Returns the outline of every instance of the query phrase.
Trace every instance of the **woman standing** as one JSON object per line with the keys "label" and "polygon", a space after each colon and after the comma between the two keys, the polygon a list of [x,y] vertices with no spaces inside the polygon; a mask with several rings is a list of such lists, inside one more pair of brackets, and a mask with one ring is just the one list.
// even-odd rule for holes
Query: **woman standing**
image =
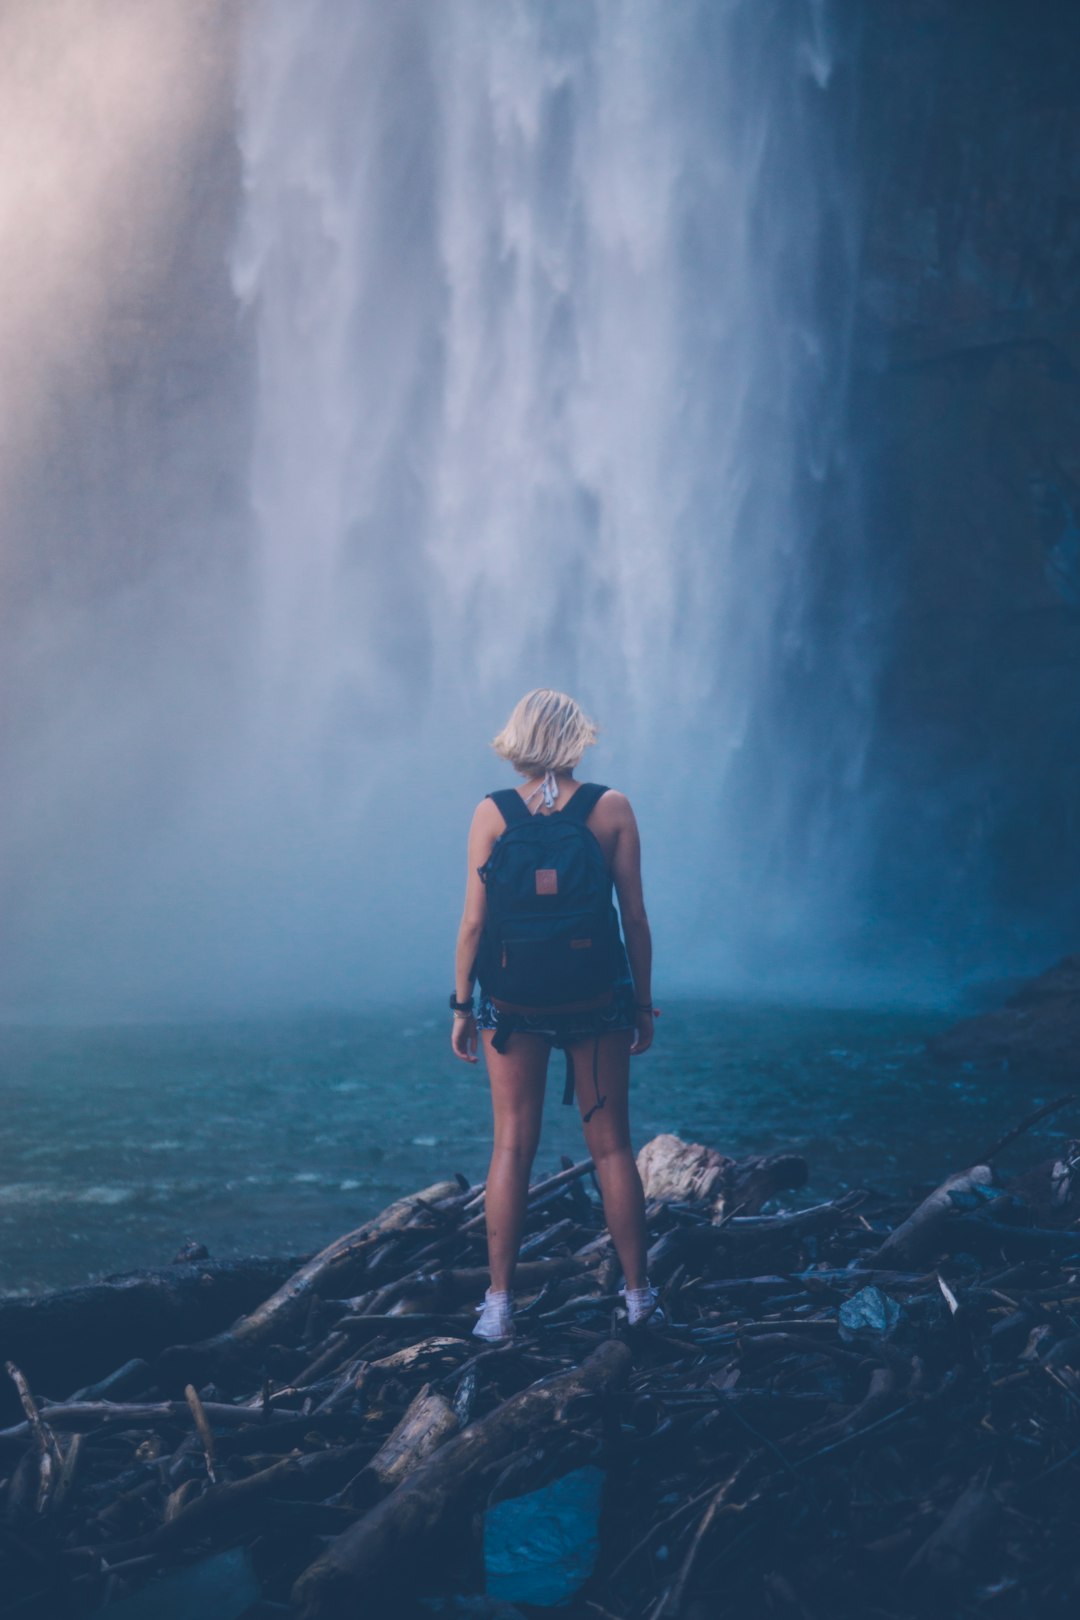
{"label": "woman standing", "polygon": [[[482,1034],[493,1105],[494,1139],[485,1203],[491,1281],[474,1333],[489,1340],[512,1335],[513,1278],[523,1229],[530,1173],[539,1138],[548,1060],[553,1046],[564,1048],[573,1077],[586,1143],[599,1181],[605,1217],[624,1275],[628,1321],[659,1323],[664,1319],[646,1275],[646,1234],[642,1186],[631,1147],[628,1116],[629,1057],[646,1051],[652,1043],[651,938],[642,892],[638,827],[629,801],[620,792],[576,781],[572,773],[597,732],[572,697],[542,688],[523,696],[492,745],[525,780],[517,789],[486,797],[475,809],[469,833],[467,888],[456,950],[452,1042],[455,1055],[466,1062],[477,1062],[478,1027]],[[592,1007],[570,1011],[497,1007],[483,976],[497,976],[486,882],[497,840],[533,816],[565,816],[587,828],[585,856],[602,857],[612,928],[612,976],[607,995],[580,997]],[[548,868],[535,871],[535,894],[556,894],[558,873]],[[479,957],[481,1000],[475,1013],[471,996]],[[609,897],[614,884],[625,942],[620,936]],[[535,994],[519,1000],[539,1004],[547,1000],[538,981]],[[568,942],[590,947],[591,938]],[[588,969],[582,951],[582,983]]]}

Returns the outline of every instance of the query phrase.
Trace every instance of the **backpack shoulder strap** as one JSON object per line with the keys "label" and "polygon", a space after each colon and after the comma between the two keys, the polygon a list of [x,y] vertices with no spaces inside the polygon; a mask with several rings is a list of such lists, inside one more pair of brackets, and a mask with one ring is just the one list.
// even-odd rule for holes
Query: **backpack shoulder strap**
{"label": "backpack shoulder strap", "polygon": [[519,823],[531,821],[532,818],[521,797],[514,788],[493,791],[487,795],[494,803],[502,815],[507,827]]}
{"label": "backpack shoulder strap", "polygon": [[607,791],[606,785],[591,783],[582,783],[560,814],[569,818],[585,822],[601,796]]}

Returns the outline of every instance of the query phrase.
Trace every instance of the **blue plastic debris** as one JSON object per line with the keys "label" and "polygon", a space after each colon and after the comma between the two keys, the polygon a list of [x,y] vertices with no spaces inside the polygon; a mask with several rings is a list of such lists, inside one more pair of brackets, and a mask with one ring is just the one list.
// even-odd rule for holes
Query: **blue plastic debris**
{"label": "blue plastic debris", "polygon": [[599,1551],[598,1526],[604,1473],[589,1464],[571,1472],[543,1488],[493,1505],[484,1515],[483,1550],[487,1592],[490,1596],[552,1608],[569,1600],[592,1574]]}
{"label": "blue plastic debris", "polygon": [[260,1597],[260,1589],[246,1549],[241,1547],[226,1551],[150,1583],[140,1591],[109,1605],[103,1612],[112,1620],[178,1620],[190,1620],[197,1615],[212,1616],[212,1620],[236,1620]]}
{"label": "blue plastic debris", "polygon": [[862,1333],[870,1333],[881,1336],[886,1336],[891,1333],[901,1319],[902,1310],[898,1302],[874,1285],[869,1285],[860,1290],[841,1305],[839,1311],[840,1337]]}

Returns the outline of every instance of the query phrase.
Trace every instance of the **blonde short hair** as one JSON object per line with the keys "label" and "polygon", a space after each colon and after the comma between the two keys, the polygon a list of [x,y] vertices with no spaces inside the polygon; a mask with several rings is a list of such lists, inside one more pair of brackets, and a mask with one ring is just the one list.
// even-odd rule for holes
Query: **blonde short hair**
{"label": "blonde short hair", "polygon": [[575,701],[565,693],[548,689],[535,689],[527,694],[517,703],[504,727],[493,740],[492,747],[519,771],[530,775],[569,770],[578,764],[586,748],[596,742],[597,728]]}

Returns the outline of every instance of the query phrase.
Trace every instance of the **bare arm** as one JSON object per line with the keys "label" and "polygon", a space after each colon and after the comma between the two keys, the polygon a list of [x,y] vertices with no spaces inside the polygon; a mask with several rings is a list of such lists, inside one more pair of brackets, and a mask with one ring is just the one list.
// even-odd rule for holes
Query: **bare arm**
{"label": "bare arm", "polygon": [[611,794],[614,804],[616,838],[612,866],[612,871],[635,992],[637,1035],[631,1050],[635,1054],[647,1050],[653,1040],[652,988],[651,984],[652,956],[651,933],[643,897],[640,835],[632,807],[623,794]]}
{"label": "bare arm", "polygon": [[[484,799],[474,813],[468,836],[466,895],[455,950],[455,999],[462,1002],[471,998],[473,985],[473,970],[486,913],[486,893],[477,869],[486,861],[503,826],[502,818],[490,800]],[[475,1021],[471,1018],[454,1015],[451,1044],[456,1055],[466,1061],[477,1062]]]}

